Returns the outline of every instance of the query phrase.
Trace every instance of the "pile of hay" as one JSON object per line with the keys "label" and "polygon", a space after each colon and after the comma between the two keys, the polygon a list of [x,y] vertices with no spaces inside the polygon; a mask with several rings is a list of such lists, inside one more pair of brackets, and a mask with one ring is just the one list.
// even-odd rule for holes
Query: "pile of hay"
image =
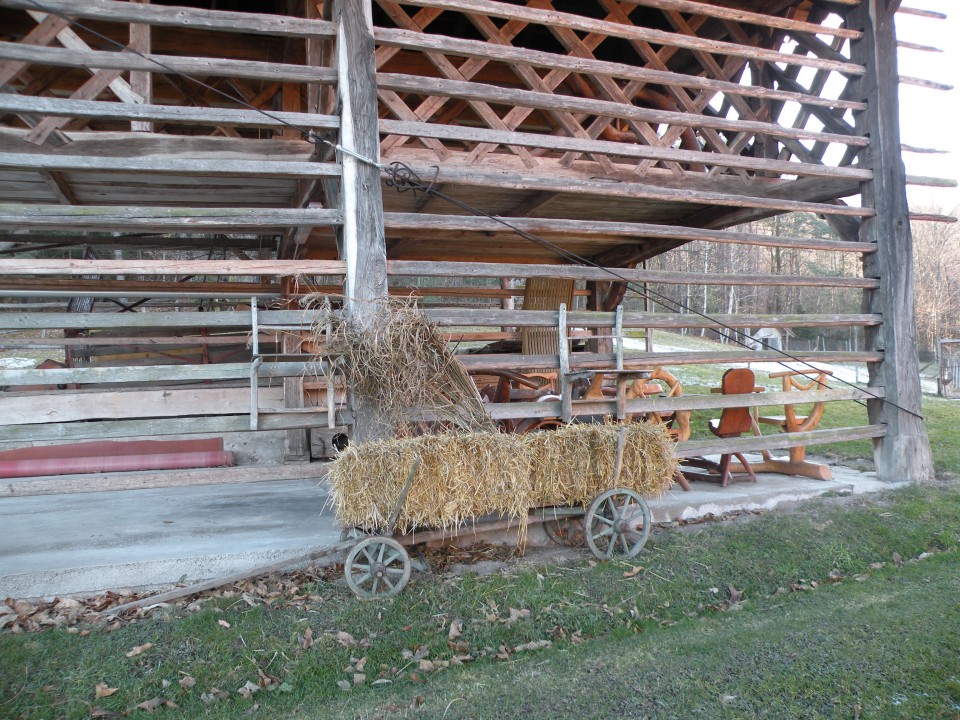
{"label": "pile of hay", "polygon": [[[344,373],[349,392],[374,409],[388,435],[405,434],[410,419],[425,414],[440,422],[434,428],[445,429],[450,426],[464,432],[492,431],[495,427],[486,413],[477,390],[462,364],[456,359],[436,326],[428,320],[413,298],[381,298],[373,301],[374,315],[361,327],[342,312],[333,311],[325,295],[308,295],[301,302],[304,306],[323,310],[312,329],[313,339],[318,347],[323,347],[328,327],[333,329],[333,345],[341,355],[338,368]],[[326,353],[321,352],[317,360],[326,359]]]}
{"label": "pile of hay", "polygon": [[[395,529],[406,533],[416,528],[457,528],[474,518],[490,514],[521,519],[521,539],[525,534],[525,519],[530,508],[553,505],[586,505],[602,492],[615,486],[630,489],[644,495],[659,495],[670,486],[676,463],[670,438],[660,424],[632,423],[624,425],[572,425],[553,431],[538,432],[520,436],[494,433],[463,433],[369,442],[348,447],[328,469],[337,520],[343,525],[383,529],[400,496],[409,473],[417,458],[421,459]],[[626,432],[622,471],[614,484],[614,464],[620,428]]]}

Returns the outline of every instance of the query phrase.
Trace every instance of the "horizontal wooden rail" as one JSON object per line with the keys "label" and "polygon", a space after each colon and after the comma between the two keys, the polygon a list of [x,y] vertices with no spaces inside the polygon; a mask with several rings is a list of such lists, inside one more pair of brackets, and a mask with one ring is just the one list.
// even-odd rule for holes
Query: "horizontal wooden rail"
{"label": "horizontal wooden rail", "polygon": [[860,147],[867,146],[870,140],[865,137],[819,132],[801,128],[786,127],[773,123],[722,118],[709,115],[661,110],[596,99],[510,88],[473,82],[467,82],[412,75],[381,73],[377,74],[377,87],[397,91],[470,100],[477,100],[501,104],[549,110],[560,110],[660,124],[666,124],[695,128],[702,127],[799,139],[810,139],[822,142],[843,144]]}
{"label": "horizontal wooden rail", "polygon": [[779,16],[727,7],[691,0],[626,0],[628,4],[674,11],[729,20],[761,27],[768,27],[828,36],[858,39],[864,36],[862,32],[843,27],[835,28],[809,22],[795,20]]}
{"label": "horizontal wooden rail", "polygon": [[[0,386],[78,384],[105,384],[143,382],[218,380],[232,380],[250,377],[251,363],[222,363],[203,365],[159,365],[116,367],[87,367],[36,369],[0,369]],[[258,377],[265,378],[299,377],[306,375],[322,375],[323,363],[287,362],[262,363],[258,369]]]}
{"label": "horizontal wooden rail", "polygon": [[[671,398],[647,398],[628,400],[626,404],[626,413],[671,413],[677,411],[707,410],[744,407],[767,407],[780,405],[819,402],[830,402],[884,398],[884,388],[871,388],[865,389],[850,388],[844,389],[805,392],[800,400],[797,392],[758,393],[735,395],[687,395]],[[499,420],[533,418],[539,419],[561,417],[561,400],[552,401],[485,404],[484,406],[491,418]],[[615,415],[617,402],[612,398],[608,401],[573,401],[574,415]]]}
{"label": "horizontal wooden rail", "polygon": [[868,180],[874,176],[871,170],[852,167],[836,167],[822,164],[764,159],[740,155],[668,148],[603,140],[594,140],[526,132],[514,132],[443,124],[392,120],[380,120],[380,133],[414,137],[508,145],[514,147],[531,147],[566,152],[579,152],[637,159],[661,160],[700,164],[790,175]]}
{"label": "horizontal wooden rail", "polygon": [[[501,217],[503,221],[523,231],[538,235],[580,239],[596,237],[604,239],[628,237],[699,241],[760,246],[778,246],[809,249],[871,253],[877,249],[875,243],[841,241],[793,236],[775,236],[731,230],[714,230],[690,227],[644,223],[545,218]],[[387,230],[404,230],[417,231],[417,237],[429,232],[443,233],[455,231],[511,234],[514,230],[491,218],[476,216],[386,212],[383,217]]]}
{"label": "horizontal wooden rail", "polygon": [[158,121],[166,123],[217,126],[281,128],[286,123],[310,129],[339,129],[339,116],[279,111],[271,110],[266,114],[252,110],[205,107],[124,103],[89,100],[79,100],[0,93],[0,113],[26,113],[55,116],[97,119]]}
{"label": "horizontal wooden rail", "polygon": [[[265,158],[258,160],[172,158],[160,156],[154,157],[113,157],[36,153],[0,153],[0,169],[67,172],[130,172],[186,175],[295,178],[335,177],[340,175],[340,164]],[[73,208],[74,213],[84,212]]]}
{"label": "horizontal wooden rail", "polygon": [[[67,16],[123,23],[134,23],[192,29],[309,38],[335,37],[336,33],[335,25],[329,21],[279,15],[202,9],[179,6],[142,5],[114,0],[41,0],[44,7]],[[26,0],[0,0],[0,7],[37,10],[37,5]]]}
{"label": "horizontal wooden rail", "polygon": [[[765,362],[796,363],[860,363],[879,362],[883,360],[883,352],[856,352],[834,351],[805,352],[795,351],[788,356],[776,351],[760,351],[739,350],[735,351],[639,353],[624,355],[624,367],[642,369],[689,365],[729,365]],[[531,368],[559,369],[558,355],[480,354],[467,355],[457,355],[460,361],[468,371],[480,373],[489,370],[526,370]],[[608,369],[615,366],[616,358],[615,353],[571,353],[570,364],[573,369],[597,370]]]}
{"label": "horizontal wooden rail", "polygon": [[[190,434],[216,434],[230,432],[247,432],[251,431],[249,414],[215,416],[127,420],[85,421],[70,423],[46,423],[42,425],[0,425],[0,446],[6,443],[65,441]],[[278,413],[263,412],[258,414],[258,430],[276,430],[327,427],[326,410]],[[349,416],[338,412],[337,419],[340,423],[350,422]]]}
{"label": "horizontal wooden rail", "polygon": [[[211,385],[206,387],[184,389],[173,387],[87,392],[62,391],[39,393],[6,393],[2,396],[3,414],[2,422],[7,425],[38,424],[98,419],[115,419],[217,415],[250,413],[250,387],[225,388]],[[283,387],[278,386],[258,388],[259,412],[269,412],[268,408],[283,408]]]}
{"label": "horizontal wooden rail", "polygon": [[295,83],[335,84],[336,74],[334,69],[281,63],[266,63],[261,61],[175,56],[151,54],[142,56],[129,53],[33,46],[20,43],[0,42],[0,59],[42,65],[78,68],[91,68],[142,71],[161,74],[180,74],[222,77],[233,77]]}
{"label": "horizontal wooden rail", "polygon": [[[706,318],[695,313],[683,314],[628,312],[623,313],[622,324],[624,328],[712,328],[728,326],[741,328],[748,327],[809,327],[832,326],[869,326],[881,324],[882,316],[875,314],[793,315],[738,315],[720,314]],[[441,327],[469,326],[478,327],[516,326],[521,327],[556,327],[558,322],[558,311],[480,309],[438,309],[428,308],[425,312],[429,319]],[[598,328],[603,327],[610,328],[615,326],[615,314],[611,312],[568,311],[566,315],[568,327]]]}
{"label": "horizontal wooden rail", "polygon": [[687,441],[678,444],[675,449],[675,455],[680,458],[685,458],[733,452],[753,452],[764,450],[786,449],[792,447],[870,439],[884,437],[886,433],[886,425],[869,425],[869,426],[838,428],[792,433],[782,433],[763,436],[745,436],[738,438],[719,440]]}
{"label": "horizontal wooden rail", "polygon": [[[503,263],[472,263],[405,261],[388,261],[388,271],[395,275],[406,275],[506,277],[547,277],[592,280],[614,280],[683,285],[833,287],[876,289],[880,286],[879,281],[871,278],[807,276],[711,274],[615,268],[608,271],[603,268],[569,265],[538,265]],[[344,266],[342,261],[230,260],[158,260],[0,259],[0,275],[184,275],[312,276],[340,274]],[[2,220],[3,206],[0,206],[0,224]],[[311,211],[333,213],[337,211]]]}
{"label": "horizontal wooden rail", "polygon": [[[215,229],[266,228],[339,225],[343,219],[339,210],[312,208],[299,209],[295,208],[267,209],[245,208],[71,206],[29,204],[0,204],[0,227],[20,228],[39,227],[48,229],[83,230],[182,232],[201,232]],[[171,266],[170,274],[180,272]]]}
{"label": "horizontal wooden rail", "polygon": [[[497,188],[589,195],[605,198],[611,197],[746,208],[752,208],[842,216],[869,217],[875,214],[872,209],[863,207],[785,199],[774,196],[750,195],[688,189],[677,189],[636,182],[612,182],[606,179],[587,179],[572,177],[551,177],[547,174],[521,173],[511,171],[485,170],[480,167],[467,167],[442,166],[438,174],[436,166],[411,161],[410,166],[421,178],[435,179],[435,185],[453,184],[486,189]],[[838,197],[859,191],[859,182],[851,179],[849,189],[830,193]],[[389,175],[384,171],[380,177],[387,179]]]}
{"label": "horizontal wooden rail", "polygon": [[845,62],[776,51],[764,48],[665,31],[596,19],[574,14],[515,5],[489,0],[406,0],[404,4],[470,13],[540,24],[549,27],[560,27],[578,31],[652,43],[657,45],[703,51],[718,55],[723,55],[790,65],[811,67],[854,75],[864,74],[864,66],[851,62]]}
{"label": "horizontal wooden rail", "polygon": [[680,87],[775,100],[792,101],[801,104],[862,111],[866,106],[861,102],[828,98],[796,92],[791,92],[673,72],[649,69],[621,63],[582,58],[472,40],[465,40],[438,35],[397,29],[374,28],[375,41],[381,45],[425,52],[439,52],[458,56],[500,61],[505,63],[527,65],[580,73],[631,79],[671,87]]}

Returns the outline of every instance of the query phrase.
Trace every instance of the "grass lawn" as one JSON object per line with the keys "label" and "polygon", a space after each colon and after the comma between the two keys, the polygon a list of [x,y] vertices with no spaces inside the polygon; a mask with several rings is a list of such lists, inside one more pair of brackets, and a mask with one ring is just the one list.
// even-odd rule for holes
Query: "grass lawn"
{"label": "grass lawn", "polygon": [[[306,717],[311,718],[521,718],[594,717],[957,718],[960,709],[960,486],[946,483],[936,487],[902,489],[871,500],[826,500],[789,513],[768,514],[743,521],[656,532],[636,563],[596,564],[583,556],[567,563],[523,567],[487,576],[420,576],[392,602],[360,602],[339,586],[320,583],[297,591],[313,594],[308,610],[286,607],[281,597],[270,607],[249,605],[238,595],[210,600],[197,613],[179,611],[112,630],[93,629],[85,635],[60,629],[26,635],[0,634],[0,718],[25,718],[146,716],[142,702],[164,718]],[[153,646],[128,658],[127,653],[149,642]]]}

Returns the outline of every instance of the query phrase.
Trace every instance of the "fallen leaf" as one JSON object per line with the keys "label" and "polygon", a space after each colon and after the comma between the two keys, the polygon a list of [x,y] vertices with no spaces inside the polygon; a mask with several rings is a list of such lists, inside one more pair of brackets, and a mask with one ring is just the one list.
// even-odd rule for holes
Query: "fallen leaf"
{"label": "fallen leaf", "polygon": [[250,681],[247,681],[242,687],[237,690],[238,694],[245,698],[249,698],[252,695],[260,690],[260,686],[257,684]]}
{"label": "fallen leaf", "polygon": [[360,673],[364,672],[364,669],[368,659],[365,655],[359,660],[355,664],[356,672]]}
{"label": "fallen leaf", "polygon": [[892,557],[893,563],[894,561],[895,566],[900,567],[903,565],[903,560],[902,556],[898,553],[894,552]]}
{"label": "fallen leaf", "polygon": [[423,672],[431,672],[435,670],[435,666],[433,662],[429,660],[424,659],[419,662],[418,669]]}
{"label": "fallen leaf", "polygon": [[392,680],[384,678],[380,678],[380,679],[373,681],[372,686],[379,686],[388,684],[392,684]]}
{"label": "fallen leaf", "polygon": [[355,673],[353,676],[353,685],[361,685],[365,683],[366,679],[366,674],[362,673]]}
{"label": "fallen leaf", "polygon": [[358,644],[356,640],[350,633],[343,631],[339,631],[336,636],[339,643],[344,646],[350,646]]}
{"label": "fallen leaf", "polygon": [[528,618],[530,615],[530,610],[525,608],[518,610],[510,607],[509,615],[510,613],[508,623],[511,623],[517,620],[522,619]]}
{"label": "fallen leaf", "polygon": [[570,637],[571,644],[578,645],[585,641],[584,640],[581,630],[577,630]]}
{"label": "fallen leaf", "polygon": [[111,718],[120,717],[121,713],[113,711],[110,711],[98,706],[91,706],[89,710],[89,718]]}
{"label": "fallen leaf", "polygon": [[341,681],[337,681],[337,685],[341,690],[346,691],[350,690],[352,686],[349,681],[343,680],[339,680]]}
{"label": "fallen leaf", "polygon": [[623,575],[624,578],[630,578],[634,577],[640,573],[644,568],[641,566],[634,566],[629,570],[624,572]]}
{"label": "fallen leaf", "polygon": [[220,626],[224,628],[230,628],[231,624],[223,619],[219,619],[217,622],[219,626]]}
{"label": "fallen leaf", "polygon": [[728,588],[731,603],[736,603],[740,602],[743,598],[744,594],[742,591],[738,591],[732,584]]}
{"label": "fallen leaf", "polygon": [[260,707],[258,703],[255,703],[242,714],[245,716],[249,716],[254,714]]}
{"label": "fallen leaf", "polygon": [[462,621],[456,619],[451,622],[449,629],[448,638],[451,642],[462,635],[463,627]]}
{"label": "fallen leaf", "polygon": [[147,643],[133,648],[128,652],[124,654],[127,658],[131,658],[139,655],[145,652],[153,647],[153,643]]}
{"label": "fallen leaf", "polygon": [[286,682],[282,682],[276,689],[280,692],[289,693],[293,691],[293,687],[290,683]]}
{"label": "fallen leaf", "polygon": [[537,650],[552,646],[552,641],[544,639],[529,642],[529,643],[518,645],[514,647],[514,652]]}
{"label": "fallen leaf", "polygon": [[112,695],[118,691],[118,688],[110,688],[107,684],[101,683],[97,683],[95,686],[95,699],[99,699],[104,697],[108,697]]}
{"label": "fallen leaf", "polygon": [[416,695],[411,704],[412,708],[417,708],[425,703],[425,699],[423,695]]}
{"label": "fallen leaf", "polygon": [[182,677],[179,681],[180,686],[184,689],[189,689],[193,687],[196,683],[196,679],[189,675],[188,676]]}
{"label": "fallen leaf", "polygon": [[147,712],[152,713],[164,704],[164,700],[158,696],[138,704],[135,708],[141,709]]}
{"label": "fallen leaf", "polygon": [[310,649],[313,645],[313,632],[311,627],[307,627],[304,632],[303,637],[300,642],[301,646],[305,649]]}

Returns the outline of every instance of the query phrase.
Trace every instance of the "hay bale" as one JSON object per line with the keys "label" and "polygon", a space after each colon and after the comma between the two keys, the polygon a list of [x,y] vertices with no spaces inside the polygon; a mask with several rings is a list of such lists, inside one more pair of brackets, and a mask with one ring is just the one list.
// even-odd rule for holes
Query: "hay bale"
{"label": "hay bale", "polygon": [[342,525],[382,529],[393,510],[416,458],[421,460],[398,519],[397,529],[404,532],[423,527],[450,529],[461,526],[471,519],[488,514],[510,517],[526,516],[530,493],[530,472],[528,451],[520,436],[491,433],[463,433],[367,442],[348,447],[330,467],[328,475],[332,487],[336,517]]}
{"label": "hay bale", "polygon": [[676,463],[669,437],[661,425],[634,423],[623,425],[572,425],[553,431],[516,435],[489,433],[464,433],[368,442],[348,447],[329,468],[335,514],[341,525],[384,528],[417,457],[421,460],[398,519],[397,530],[408,532],[416,528],[456,528],[479,516],[492,515],[521,519],[521,539],[525,534],[525,520],[530,508],[553,505],[587,505],[603,491],[614,487],[614,466],[620,428],[626,431],[622,470],[616,486],[631,489],[643,495],[658,495],[669,487]]}
{"label": "hay bale", "polygon": [[[531,458],[531,506],[572,505],[587,505],[600,493],[616,486],[633,490],[642,495],[658,496],[670,486],[676,465],[672,443],[661,424],[629,423],[622,425],[578,424],[566,426],[550,432],[531,433],[524,436]],[[616,450],[621,427],[626,431],[621,471],[615,483]]]}

